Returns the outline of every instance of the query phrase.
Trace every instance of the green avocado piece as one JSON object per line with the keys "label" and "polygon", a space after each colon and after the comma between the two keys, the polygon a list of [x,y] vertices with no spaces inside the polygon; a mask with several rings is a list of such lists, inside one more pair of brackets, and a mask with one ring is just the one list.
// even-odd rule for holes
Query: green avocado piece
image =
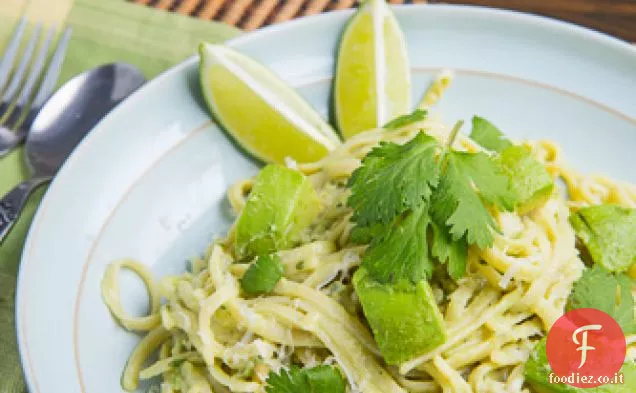
{"label": "green avocado piece", "polygon": [[543,165],[531,155],[530,148],[523,146],[510,146],[503,150],[499,156],[499,161],[510,179],[512,189],[517,195],[517,199],[516,210],[522,214],[526,213],[544,204],[549,198],[554,188],[554,181]]}
{"label": "green avocado piece", "polygon": [[257,176],[249,196],[237,222],[235,230],[235,252],[240,259],[267,254],[282,249],[289,248],[302,230],[312,222],[320,208],[320,201],[309,179],[298,171],[278,165],[272,164],[265,167]]}
{"label": "green avocado piece", "polygon": [[374,281],[363,266],[357,270],[353,278],[353,283],[367,320],[373,332],[375,339],[385,360],[389,364],[398,364],[428,352],[445,342],[447,337],[442,316],[438,308],[432,291],[427,281],[423,280],[413,283],[407,280],[401,280],[394,284],[384,284]]}
{"label": "green avocado piece", "polygon": [[623,384],[609,384],[603,385],[593,388],[579,388],[564,384],[550,383],[550,375],[552,371],[547,359],[546,350],[546,345],[547,339],[543,338],[535,346],[530,356],[525,365],[525,379],[531,386],[536,393],[627,393],[636,391],[636,364],[632,361],[628,361],[624,363],[619,372],[623,374]]}
{"label": "green avocado piece", "polygon": [[630,268],[636,261],[636,209],[625,208],[614,204],[605,204],[583,208],[570,216],[570,221],[578,237],[586,247],[594,262],[613,272],[623,272]]}

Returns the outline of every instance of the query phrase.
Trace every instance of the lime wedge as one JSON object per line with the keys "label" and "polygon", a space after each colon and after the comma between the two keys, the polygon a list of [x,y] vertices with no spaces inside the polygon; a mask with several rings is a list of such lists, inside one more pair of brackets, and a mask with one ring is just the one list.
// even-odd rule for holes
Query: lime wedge
{"label": "lime wedge", "polygon": [[287,156],[298,162],[311,162],[321,159],[341,143],[334,131],[310,105],[297,93],[269,70],[254,60],[234,50],[227,47],[202,43],[199,48],[200,58],[200,81],[204,97],[214,117],[233,138],[249,153],[266,162],[284,163]]}
{"label": "lime wedge", "polygon": [[362,131],[381,126],[396,117],[410,112],[410,72],[405,40],[397,21],[390,9],[384,0],[370,0],[362,5],[346,27],[339,47],[335,79],[334,104],[336,122],[343,136],[347,138]]}

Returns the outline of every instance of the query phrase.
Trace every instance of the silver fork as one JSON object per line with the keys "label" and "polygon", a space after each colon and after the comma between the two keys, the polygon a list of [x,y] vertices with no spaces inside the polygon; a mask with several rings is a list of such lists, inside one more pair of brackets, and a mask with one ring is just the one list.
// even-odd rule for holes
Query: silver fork
{"label": "silver fork", "polygon": [[[43,42],[38,47],[38,43],[43,33],[41,24],[36,25],[22,52],[20,59],[14,69],[14,65],[27,22],[23,17],[19,22],[0,62],[0,157],[5,155],[24,140],[35,117],[52,92],[58,79],[72,29],[67,28],[63,33],[58,41],[57,46],[45,71],[50,46],[56,30],[55,26],[49,29]],[[33,59],[37,48],[37,53]]]}

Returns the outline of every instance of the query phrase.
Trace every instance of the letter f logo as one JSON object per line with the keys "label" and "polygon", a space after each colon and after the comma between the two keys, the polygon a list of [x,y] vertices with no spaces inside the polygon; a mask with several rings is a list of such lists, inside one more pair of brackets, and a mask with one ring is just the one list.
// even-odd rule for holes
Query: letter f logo
{"label": "letter f logo", "polygon": [[[627,346],[624,333],[618,322],[605,312],[592,308],[582,308],[569,311],[558,319],[549,330],[545,345],[547,359],[555,379],[560,378],[561,382],[577,388],[591,388],[603,385],[602,380],[610,381],[621,368],[625,360]],[[576,375],[573,381],[565,378]],[[587,381],[582,380],[583,375],[587,376]]]}
{"label": "letter f logo", "polygon": [[[582,326],[575,330],[572,335],[572,339],[576,345],[581,345],[576,350],[581,352],[581,360],[580,364],[578,368],[580,369],[585,364],[588,350],[595,350],[596,348],[592,346],[587,346],[588,340],[588,330],[601,330],[603,326],[599,324],[597,325],[588,325]],[[579,333],[582,333],[582,339],[580,343],[577,337]]]}

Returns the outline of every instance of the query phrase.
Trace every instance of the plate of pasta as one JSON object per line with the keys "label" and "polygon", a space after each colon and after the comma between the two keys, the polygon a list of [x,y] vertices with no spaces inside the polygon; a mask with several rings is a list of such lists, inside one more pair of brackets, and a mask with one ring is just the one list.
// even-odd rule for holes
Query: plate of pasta
{"label": "plate of pasta", "polygon": [[583,28],[540,17],[492,9],[440,5],[390,7],[381,0],[370,0],[354,11],[332,13],[267,28],[221,45],[200,44],[199,54],[163,74],[136,93],[99,124],[66,163],[48,191],[32,225],[22,257],[17,300],[17,328],[24,371],[31,392],[271,393],[578,392],[582,389],[549,380],[551,360],[546,358],[546,336],[555,322],[567,311],[589,308],[599,309],[617,321],[625,337],[625,361],[619,364],[622,384],[604,384],[593,391],[614,393],[636,391],[636,235],[636,158],[636,48],[624,42]]}

